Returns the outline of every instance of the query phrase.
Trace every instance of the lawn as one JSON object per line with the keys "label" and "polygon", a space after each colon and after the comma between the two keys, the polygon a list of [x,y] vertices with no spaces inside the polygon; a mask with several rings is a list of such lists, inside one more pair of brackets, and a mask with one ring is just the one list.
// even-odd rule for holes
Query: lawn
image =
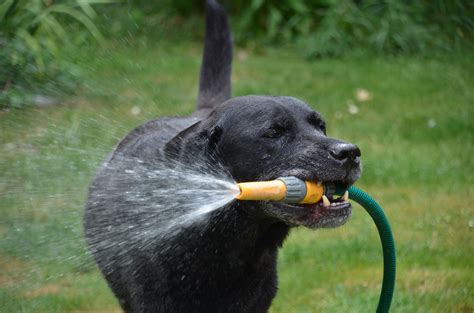
{"label": "lawn", "polygon": [[[374,197],[384,208],[393,228],[398,250],[398,274],[392,312],[474,312],[474,206],[474,160],[474,54],[442,55],[428,58],[406,57],[368,57],[307,61],[290,49],[274,49],[236,50],[233,75],[234,95],[257,94],[284,94],[303,99],[320,111],[327,120],[328,134],[357,144],[361,148],[364,171],[358,185]],[[88,185],[100,163],[122,137],[136,125],[159,116],[188,114],[192,112],[196,95],[201,48],[199,43],[148,44],[138,41],[133,43],[110,43],[99,49],[83,47],[78,50],[73,60],[83,69],[84,86],[57,107],[24,109],[0,113],[0,312],[119,312],[118,305],[94,264],[87,255],[82,234],[82,213]],[[376,228],[363,209],[355,205],[353,218],[342,228],[313,231],[295,229],[281,251],[279,258],[279,290],[270,312],[374,312],[377,304],[382,276],[382,256]]]}

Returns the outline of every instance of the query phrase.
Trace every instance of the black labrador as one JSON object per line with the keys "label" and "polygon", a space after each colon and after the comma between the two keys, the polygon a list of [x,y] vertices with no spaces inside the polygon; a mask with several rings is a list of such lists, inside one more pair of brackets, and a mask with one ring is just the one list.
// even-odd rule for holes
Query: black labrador
{"label": "black labrador", "polygon": [[147,180],[136,179],[128,182],[121,174],[132,162],[151,162],[164,158],[174,158],[185,164],[190,164],[198,158],[220,161],[236,181],[270,180],[277,177],[293,175],[306,180],[339,181],[349,186],[360,177],[360,152],[357,146],[327,136],[323,117],[302,101],[292,97],[274,96],[248,96],[231,98],[230,76],[231,72],[232,46],[227,17],[222,7],[213,0],[208,0],[206,7],[206,35],[196,112],[190,117],[161,118],[141,125],[124,138],[103,165],[91,187],[85,215],[85,232],[89,247],[108,283],[125,312],[267,312],[277,289],[276,254],[292,227],[302,225],[309,228],[334,227],[344,224],[351,215],[350,203],[331,210],[320,203],[313,205],[297,205],[269,202],[237,201],[208,215],[206,224],[190,225],[172,237],[156,236],[144,243],[134,233],[144,222],[150,230],[160,219],[144,219],[136,214],[146,214],[146,210],[140,210],[141,204],[126,194],[142,189]]}

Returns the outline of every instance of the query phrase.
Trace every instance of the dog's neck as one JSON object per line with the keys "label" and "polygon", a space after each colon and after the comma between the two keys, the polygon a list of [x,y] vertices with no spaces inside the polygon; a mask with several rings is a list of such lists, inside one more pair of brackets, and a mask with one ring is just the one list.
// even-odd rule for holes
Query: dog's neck
{"label": "dog's neck", "polygon": [[[194,225],[180,236],[182,238],[176,238],[176,242],[187,243],[176,247],[174,254],[175,260],[169,263],[170,271],[178,277],[184,277],[194,282],[199,281],[205,286],[211,285],[220,288],[228,289],[231,285],[242,285],[243,281],[252,278],[249,284],[265,284],[264,280],[274,277],[276,282],[276,263],[278,251],[289,231],[289,226],[284,223],[255,215],[249,207],[243,207],[236,202],[212,213],[209,217]],[[255,277],[262,277],[262,281],[255,281]]]}
{"label": "dog's neck", "polygon": [[[225,232],[225,236],[229,242],[234,242],[236,250],[239,250],[242,256],[242,261],[246,261],[250,263],[256,263],[260,262],[262,257],[269,254],[274,255],[276,260],[277,249],[282,245],[289,231],[289,227],[284,223],[261,215],[257,210],[255,204],[251,203],[245,203],[237,202],[232,205],[226,207],[221,216],[216,216],[216,221],[218,225],[222,225],[221,232]],[[219,223],[220,219],[225,219],[226,223]]]}
{"label": "dog's neck", "polygon": [[[285,223],[269,218],[258,213],[258,209],[253,207],[255,204],[235,202],[212,213],[206,218],[192,226],[193,237],[189,238],[189,232],[184,232],[188,234],[188,242],[193,243],[202,249],[205,255],[210,251],[214,254],[225,255],[230,253],[234,257],[241,255],[241,261],[248,260],[248,262],[257,262],[260,256],[271,251],[276,251],[283,243],[289,232],[290,227]],[[199,253],[199,248],[195,253]]]}

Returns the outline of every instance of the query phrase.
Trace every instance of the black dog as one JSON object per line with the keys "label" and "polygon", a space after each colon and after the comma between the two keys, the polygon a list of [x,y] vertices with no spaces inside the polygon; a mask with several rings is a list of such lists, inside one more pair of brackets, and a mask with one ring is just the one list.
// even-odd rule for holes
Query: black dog
{"label": "black dog", "polygon": [[190,225],[172,237],[153,237],[144,244],[135,231],[144,222],[151,231],[159,219],[141,218],[147,214],[142,203],[126,195],[143,190],[147,180],[125,180],[122,174],[133,162],[153,164],[154,160],[165,158],[177,158],[181,163],[190,164],[196,159],[220,160],[236,181],[270,180],[277,177],[293,175],[306,180],[341,181],[348,186],[356,181],[360,175],[359,150],[355,145],[327,137],[324,122],[320,115],[302,101],[291,97],[253,96],[231,98],[230,83],[232,48],[227,18],[222,8],[213,0],[207,0],[206,34],[197,110],[193,116],[184,118],[163,118],[143,124],[126,136],[103,166],[92,185],[85,215],[85,233],[91,250],[110,287],[126,312],[267,312],[278,288],[276,268],[277,253],[291,227],[301,225],[312,228],[339,226],[346,222],[351,213],[350,204],[332,210],[319,203],[314,205],[294,205],[266,202],[235,202],[210,214],[205,225]]}

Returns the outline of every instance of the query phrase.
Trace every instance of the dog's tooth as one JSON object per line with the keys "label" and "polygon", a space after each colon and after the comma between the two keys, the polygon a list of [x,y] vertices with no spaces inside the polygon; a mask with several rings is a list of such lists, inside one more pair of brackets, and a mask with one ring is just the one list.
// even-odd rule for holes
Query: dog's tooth
{"label": "dog's tooth", "polygon": [[330,206],[330,202],[328,198],[324,195],[322,197],[323,202],[323,206],[325,207],[329,207]]}
{"label": "dog's tooth", "polygon": [[343,199],[343,201],[348,201],[349,197],[349,194],[347,190],[346,190],[342,197]]}

